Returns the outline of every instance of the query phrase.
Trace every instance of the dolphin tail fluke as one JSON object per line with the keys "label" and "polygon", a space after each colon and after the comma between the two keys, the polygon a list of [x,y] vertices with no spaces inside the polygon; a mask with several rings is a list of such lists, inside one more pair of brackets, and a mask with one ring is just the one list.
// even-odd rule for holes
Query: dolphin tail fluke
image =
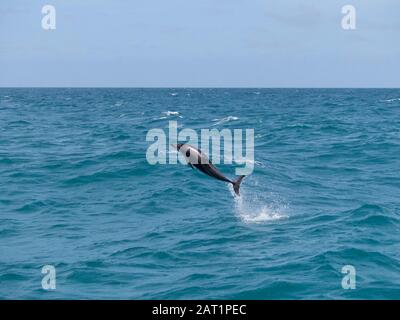
{"label": "dolphin tail fluke", "polygon": [[237,196],[240,196],[240,191],[239,193],[240,185],[242,181],[245,176],[246,175],[242,175],[240,176],[239,176],[237,180],[233,182],[233,187],[234,191]]}

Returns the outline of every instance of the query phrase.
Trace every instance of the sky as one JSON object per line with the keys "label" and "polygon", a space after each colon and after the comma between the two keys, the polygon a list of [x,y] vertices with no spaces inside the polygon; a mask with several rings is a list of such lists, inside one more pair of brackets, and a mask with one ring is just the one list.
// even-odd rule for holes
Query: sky
{"label": "sky", "polygon": [[[400,0],[279,0],[30,0],[0,0],[0,87],[396,87],[400,87]],[[56,30],[46,30],[42,29],[42,6],[50,4],[56,8]],[[356,7],[356,30],[344,30],[341,25],[343,5],[349,5]]]}

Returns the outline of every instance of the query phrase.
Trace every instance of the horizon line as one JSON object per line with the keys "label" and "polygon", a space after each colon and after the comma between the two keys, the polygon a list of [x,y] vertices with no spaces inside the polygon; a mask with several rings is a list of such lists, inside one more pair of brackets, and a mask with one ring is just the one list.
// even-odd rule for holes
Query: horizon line
{"label": "horizon line", "polygon": [[281,87],[245,86],[231,86],[233,87],[225,86],[173,86],[0,86],[0,89],[400,89],[400,85],[399,87]]}

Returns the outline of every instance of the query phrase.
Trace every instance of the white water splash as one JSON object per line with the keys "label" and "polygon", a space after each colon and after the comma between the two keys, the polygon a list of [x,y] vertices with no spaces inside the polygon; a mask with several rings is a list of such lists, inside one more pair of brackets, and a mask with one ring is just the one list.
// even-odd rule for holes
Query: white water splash
{"label": "white water splash", "polygon": [[383,100],[383,102],[391,102],[400,101],[400,98],[395,98],[391,99]]}
{"label": "white water splash", "polygon": [[182,117],[178,111],[167,111],[162,113],[167,116],[178,116],[179,118],[183,118]]}
{"label": "white water splash", "polygon": [[183,118],[178,111],[166,111],[161,113],[165,116],[163,116],[157,118],[152,119],[154,120],[161,120],[168,119],[168,117],[178,117],[182,119]]}
{"label": "white water splash", "polygon": [[116,102],[115,102],[113,106],[118,107],[122,106],[124,102],[122,101],[118,101]]}
{"label": "white water splash", "polygon": [[229,116],[221,119],[213,119],[213,121],[217,121],[213,126],[224,123],[237,120],[240,118],[233,116]]}
{"label": "white water splash", "polygon": [[232,186],[229,187],[235,202],[235,211],[239,218],[245,223],[249,224],[254,223],[258,224],[268,222],[280,220],[289,217],[285,212],[287,205],[282,200],[278,200],[273,194],[257,194],[255,189],[252,191],[241,189],[241,193],[240,197],[235,196]]}

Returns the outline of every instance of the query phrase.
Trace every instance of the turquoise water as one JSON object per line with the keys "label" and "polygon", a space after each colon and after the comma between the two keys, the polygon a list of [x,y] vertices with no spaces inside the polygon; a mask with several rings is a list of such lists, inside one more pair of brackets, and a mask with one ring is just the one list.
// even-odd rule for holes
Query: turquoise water
{"label": "turquoise water", "polygon": [[[189,299],[193,298],[264,299],[400,298],[400,90],[298,89],[0,89],[0,298],[65,299]],[[144,139],[150,128],[167,128],[169,120],[175,120],[183,128],[255,128],[255,171],[242,183],[240,200],[234,199],[229,186],[182,165],[149,165],[144,157],[149,143]],[[43,291],[41,267],[48,264],[55,265],[57,286],[55,291]],[[356,270],[356,290],[345,290],[341,287],[343,265],[353,265]],[[219,166],[229,176],[233,176],[235,166]]]}

